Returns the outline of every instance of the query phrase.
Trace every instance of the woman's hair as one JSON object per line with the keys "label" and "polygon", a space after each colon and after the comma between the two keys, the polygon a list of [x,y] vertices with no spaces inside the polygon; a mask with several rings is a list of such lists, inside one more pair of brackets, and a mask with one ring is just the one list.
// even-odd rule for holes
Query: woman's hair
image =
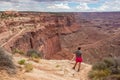
{"label": "woman's hair", "polygon": [[82,47],[78,47],[78,50],[82,49],[80,48]]}

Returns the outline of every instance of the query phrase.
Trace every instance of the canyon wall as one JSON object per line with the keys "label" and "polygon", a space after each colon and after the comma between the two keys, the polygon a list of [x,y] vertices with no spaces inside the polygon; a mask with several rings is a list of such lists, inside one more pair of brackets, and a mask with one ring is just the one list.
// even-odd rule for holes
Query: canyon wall
{"label": "canyon wall", "polygon": [[59,36],[57,33],[51,34],[50,32],[48,37],[44,32],[40,31],[42,30],[38,30],[34,32],[28,32],[18,37],[14,40],[10,42],[10,43],[5,46],[6,47],[10,47],[9,50],[10,48],[14,49],[18,49],[22,51],[26,52],[31,49],[33,49],[38,50],[43,52],[45,56],[45,58],[49,59],[51,56],[52,55],[56,53],[61,50],[61,45],[59,40]]}
{"label": "canyon wall", "polygon": [[[63,34],[67,34],[78,31],[80,27],[80,25],[78,25],[74,18],[74,14],[65,15],[64,13],[63,15],[57,14],[43,14],[45,13],[39,14],[29,13],[29,15],[25,13],[20,13],[19,15],[21,16],[17,17],[13,17],[11,21],[11,18],[9,19],[4,20],[3,22],[7,22],[8,23],[4,25],[9,27],[6,28],[10,30],[15,34],[10,38],[8,39],[8,42],[6,41],[7,44],[3,46],[9,51],[12,51],[14,49],[18,49],[26,53],[27,51],[31,49],[35,49],[40,51],[43,52],[44,56],[44,58],[48,59],[52,58],[52,56],[59,52],[62,48],[61,45],[61,41],[60,36]],[[22,32],[18,35],[17,34],[24,29],[26,30]],[[13,39],[12,39],[11,38],[13,37]],[[18,31],[17,33],[17,29]],[[9,41],[9,39],[11,40]]]}
{"label": "canyon wall", "polygon": [[120,13],[89,13],[45,13],[23,12],[19,12],[21,13],[17,13],[17,17],[12,14],[12,17],[10,14],[4,15],[0,18],[0,45],[5,48],[9,51],[12,51],[12,49],[16,48],[26,53],[29,49],[35,49],[43,52],[44,54],[44,58],[49,59],[71,59],[72,57],[72,52],[77,49],[77,47],[81,46],[82,47],[84,62],[88,62],[89,63],[102,60],[100,59],[106,57],[110,54],[112,54],[115,56],[119,56],[120,47],[119,43],[120,37],[119,38],[120,27],[120,23],[119,25],[120,19]]}

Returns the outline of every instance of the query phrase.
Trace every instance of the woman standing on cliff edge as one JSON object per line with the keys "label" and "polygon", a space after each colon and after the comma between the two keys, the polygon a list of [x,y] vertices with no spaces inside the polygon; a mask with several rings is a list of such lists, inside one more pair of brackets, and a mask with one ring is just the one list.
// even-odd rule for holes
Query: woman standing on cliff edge
{"label": "woman standing on cliff edge", "polygon": [[[73,61],[74,57],[76,62],[73,68],[74,70],[77,64],[78,63],[79,63],[78,70],[79,73],[80,69],[80,68],[82,60],[81,54],[82,55],[81,47],[77,47],[79,48],[74,52],[74,55],[72,59]],[[76,58],[75,59],[75,57],[76,57]]]}

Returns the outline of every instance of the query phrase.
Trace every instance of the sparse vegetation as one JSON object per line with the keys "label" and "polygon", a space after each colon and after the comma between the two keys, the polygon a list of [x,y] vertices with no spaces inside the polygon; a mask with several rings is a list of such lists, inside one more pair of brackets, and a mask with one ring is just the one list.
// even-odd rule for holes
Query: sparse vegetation
{"label": "sparse vegetation", "polygon": [[107,68],[107,64],[106,66],[105,62],[99,62],[95,64],[94,65],[92,68],[94,70],[103,70]]}
{"label": "sparse vegetation", "polygon": [[8,54],[4,49],[0,48],[0,69],[4,69],[8,71],[8,73],[15,73],[15,66],[12,60],[12,57],[9,55]]}
{"label": "sparse vegetation", "polygon": [[27,72],[29,72],[33,70],[33,66],[32,63],[29,63],[25,61],[27,60],[23,59],[19,61],[18,60],[18,64],[23,65],[23,69]]}
{"label": "sparse vegetation", "polygon": [[103,78],[110,75],[110,73],[109,69],[105,69],[103,70],[94,70],[89,72],[89,77],[93,79],[91,80],[100,80],[105,79]]}
{"label": "sparse vegetation", "polygon": [[27,55],[28,57],[37,58],[42,58],[42,52],[37,51],[37,50],[32,49],[27,51]]}
{"label": "sparse vegetation", "polygon": [[104,61],[108,68],[109,67],[116,65],[115,64],[115,60],[114,62],[113,58],[105,58]]}
{"label": "sparse vegetation", "polygon": [[119,57],[116,58],[112,57],[110,58],[105,58],[104,60],[93,65],[92,69],[89,73],[89,77],[93,80],[114,80],[112,79],[116,80],[119,80],[120,78],[120,68],[119,61]]}
{"label": "sparse vegetation", "polygon": [[31,58],[30,59],[34,61],[35,62],[39,62],[40,60],[41,57],[42,59],[42,53],[36,50],[32,49],[27,52],[27,56]]}
{"label": "sparse vegetation", "polygon": [[120,80],[120,74],[116,75],[111,75],[107,77],[104,79],[102,80]]}
{"label": "sparse vegetation", "polygon": [[56,68],[60,67],[60,65],[56,65]]}
{"label": "sparse vegetation", "polygon": [[28,72],[32,71],[33,69],[33,65],[30,63],[26,63],[25,66],[25,71]]}
{"label": "sparse vegetation", "polygon": [[18,64],[23,65],[25,64],[25,59],[21,59],[23,60],[18,61]]}

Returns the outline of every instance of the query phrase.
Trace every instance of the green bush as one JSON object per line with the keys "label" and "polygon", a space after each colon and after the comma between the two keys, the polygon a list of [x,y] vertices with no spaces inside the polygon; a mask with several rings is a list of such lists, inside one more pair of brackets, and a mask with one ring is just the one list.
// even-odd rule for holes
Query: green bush
{"label": "green bush", "polygon": [[37,53],[32,53],[31,56],[33,58],[39,58],[39,55],[35,54]]}
{"label": "green bush", "polygon": [[19,61],[18,60],[18,64],[22,65],[25,64],[25,60],[23,59]]}
{"label": "green bush", "polygon": [[91,78],[93,80],[120,80],[120,65],[118,64],[120,64],[119,60],[120,62],[120,57],[115,58],[113,57],[109,58],[106,58],[100,62],[96,63],[92,66],[92,70],[90,71],[88,75],[90,79]]}
{"label": "green bush", "polygon": [[120,69],[115,67],[111,67],[110,70],[111,70],[111,74],[120,74]]}
{"label": "green bush", "polygon": [[60,65],[56,65],[56,68],[60,67]]}
{"label": "green bush", "polygon": [[115,62],[113,58],[105,58],[104,61],[108,68],[109,67],[116,65],[115,64]]}
{"label": "green bush", "polygon": [[33,65],[30,63],[26,63],[25,66],[25,71],[28,72],[32,71],[33,69]]}
{"label": "green bush", "polygon": [[92,66],[93,71],[94,70],[103,70],[107,68],[107,65],[103,62],[99,62],[95,64]]}
{"label": "green bush", "polygon": [[115,60],[117,64],[117,65],[120,69],[120,56],[115,59]]}
{"label": "green bush", "polygon": [[107,77],[102,80],[120,80],[120,74],[116,75],[110,75]]}
{"label": "green bush", "polygon": [[0,69],[4,69],[8,71],[8,73],[15,73],[15,66],[12,60],[12,58],[8,53],[8,52],[1,48],[0,49]]}
{"label": "green bush", "polygon": [[111,74],[110,73],[109,69],[104,69],[106,70],[94,70],[89,72],[88,76],[94,80],[100,80],[105,79],[103,78],[107,76]]}
{"label": "green bush", "polygon": [[28,57],[37,58],[42,58],[42,53],[36,50],[32,49],[27,51],[27,55]]}

